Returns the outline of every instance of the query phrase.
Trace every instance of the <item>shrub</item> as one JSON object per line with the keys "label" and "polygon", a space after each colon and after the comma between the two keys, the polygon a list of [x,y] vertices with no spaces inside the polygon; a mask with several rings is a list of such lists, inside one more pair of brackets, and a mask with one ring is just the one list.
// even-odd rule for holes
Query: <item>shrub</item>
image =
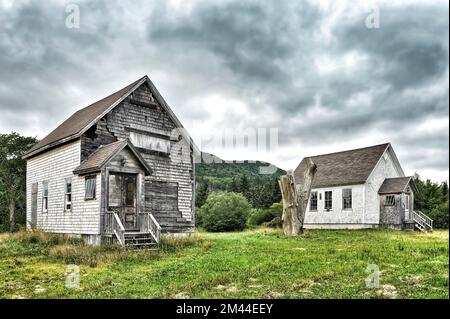
{"label": "shrub", "polygon": [[449,227],[449,210],[448,201],[443,203],[442,203],[433,208],[429,214],[428,214],[431,219],[433,219],[433,227],[436,228],[448,229]]}
{"label": "shrub", "polygon": [[278,217],[278,216],[274,218],[269,222],[263,223],[263,227],[264,226],[272,228],[281,228],[282,226],[282,222],[281,217]]}
{"label": "shrub", "polygon": [[235,231],[244,229],[246,226],[246,222],[251,209],[251,207],[246,198],[241,194],[230,192],[217,192],[209,195],[208,198],[201,211],[201,224],[204,229],[211,232],[226,231]]}
{"label": "shrub", "polygon": [[274,203],[267,209],[253,209],[248,219],[248,224],[251,225],[261,225],[264,223],[268,223],[270,222],[277,217],[281,219],[282,209],[282,205],[279,203]]}

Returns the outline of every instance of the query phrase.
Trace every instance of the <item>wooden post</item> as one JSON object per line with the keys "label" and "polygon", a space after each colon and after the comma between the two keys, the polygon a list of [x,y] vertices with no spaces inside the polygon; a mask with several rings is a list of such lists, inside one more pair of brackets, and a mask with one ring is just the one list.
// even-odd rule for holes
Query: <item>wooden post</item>
{"label": "wooden post", "polygon": [[303,233],[303,225],[308,201],[310,194],[311,187],[314,177],[316,169],[316,166],[310,158],[307,158],[305,171],[303,173],[303,180],[301,184],[296,185],[292,170],[288,170],[287,175],[280,176],[279,184],[282,195],[283,207],[282,222],[285,235],[292,236],[298,235]]}

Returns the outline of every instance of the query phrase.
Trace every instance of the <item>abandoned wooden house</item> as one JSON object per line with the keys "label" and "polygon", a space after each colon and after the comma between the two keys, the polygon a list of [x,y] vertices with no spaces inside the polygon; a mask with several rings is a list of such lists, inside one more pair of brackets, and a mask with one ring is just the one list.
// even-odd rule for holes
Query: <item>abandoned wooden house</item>
{"label": "abandoned wooden house", "polygon": [[194,208],[195,176],[194,157],[198,150],[188,134],[148,77],[144,77],[120,90],[78,111],[30,149],[24,157],[27,161],[27,229],[38,229],[49,232],[72,234],[80,236],[88,243],[117,242],[123,245],[153,245],[159,242],[161,232],[174,233],[188,233],[194,230]]}
{"label": "abandoned wooden house", "polygon": [[[391,144],[389,143],[369,147],[310,157],[317,167],[313,182],[305,216],[304,228],[346,229],[383,227],[412,230],[416,228],[423,231],[432,230],[432,220],[424,214],[419,211],[414,210],[414,195],[417,190],[413,178],[405,175]],[[294,172],[295,183],[300,184],[303,178],[302,173],[305,169],[305,157]]]}

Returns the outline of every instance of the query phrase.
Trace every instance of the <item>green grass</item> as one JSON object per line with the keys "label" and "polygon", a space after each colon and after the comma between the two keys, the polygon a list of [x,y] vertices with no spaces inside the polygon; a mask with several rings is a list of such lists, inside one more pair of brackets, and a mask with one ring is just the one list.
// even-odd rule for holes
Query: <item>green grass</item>
{"label": "green grass", "polygon": [[[447,230],[427,233],[379,230],[327,231],[322,230],[308,231],[300,237],[284,237],[280,230],[256,229],[237,233],[200,233],[189,238],[165,239],[159,251],[127,251],[115,246],[88,247],[73,239],[37,234],[0,235],[0,298],[236,298],[449,298],[448,275],[449,247]],[[80,289],[66,288],[66,265],[74,261],[80,268]],[[365,280],[369,274],[366,269],[369,264],[376,264],[381,272],[380,287],[371,289],[366,287]]]}

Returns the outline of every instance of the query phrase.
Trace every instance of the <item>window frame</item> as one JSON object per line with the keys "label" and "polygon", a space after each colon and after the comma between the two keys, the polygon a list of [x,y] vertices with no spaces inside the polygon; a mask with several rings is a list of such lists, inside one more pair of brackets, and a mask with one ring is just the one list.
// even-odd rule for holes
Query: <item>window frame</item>
{"label": "window frame", "polygon": [[48,213],[48,206],[49,188],[49,182],[47,181],[43,181],[42,184],[42,205],[41,209],[42,213]]}
{"label": "window frame", "polygon": [[[318,192],[316,191],[311,191],[310,196],[310,201],[309,210],[313,212],[317,212],[318,210]],[[315,209],[313,209],[313,196],[315,193]]]}
{"label": "window frame", "polygon": [[[94,200],[96,199],[97,181],[97,175],[89,175],[85,176],[85,190],[84,199],[85,201],[90,200]],[[93,186],[93,192],[92,197],[88,197],[88,180],[92,180],[94,181]]]}
{"label": "window frame", "polygon": [[[352,188],[345,188],[343,189],[342,190],[342,210],[352,210],[353,208],[353,203]],[[346,207],[346,200],[348,200],[345,195],[345,192],[349,192],[349,198],[350,206],[348,207]]]}
{"label": "window frame", "polygon": [[[325,211],[329,211],[333,210],[333,191],[325,191],[324,194],[324,209]],[[331,198],[327,199],[327,193],[328,195],[329,193]],[[327,202],[331,203],[329,207],[327,207]]]}
{"label": "window frame", "polygon": [[[396,204],[396,200],[395,195],[386,195],[384,201],[384,206],[395,206]],[[394,200],[387,200],[391,198]]]}
{"label": "window frame", "polygon": [[[64,211],[71,212],[73,207],[72,188],[72,179],[70,178],[66,178],[65,180],[65,184],[64,205]],[[68,186],[70,183],[70,193],[68,190]],[[68,201],[68,195],[70,195],[70,201]],[[70,207],[68,209],[67,206],[69,203]]]}

